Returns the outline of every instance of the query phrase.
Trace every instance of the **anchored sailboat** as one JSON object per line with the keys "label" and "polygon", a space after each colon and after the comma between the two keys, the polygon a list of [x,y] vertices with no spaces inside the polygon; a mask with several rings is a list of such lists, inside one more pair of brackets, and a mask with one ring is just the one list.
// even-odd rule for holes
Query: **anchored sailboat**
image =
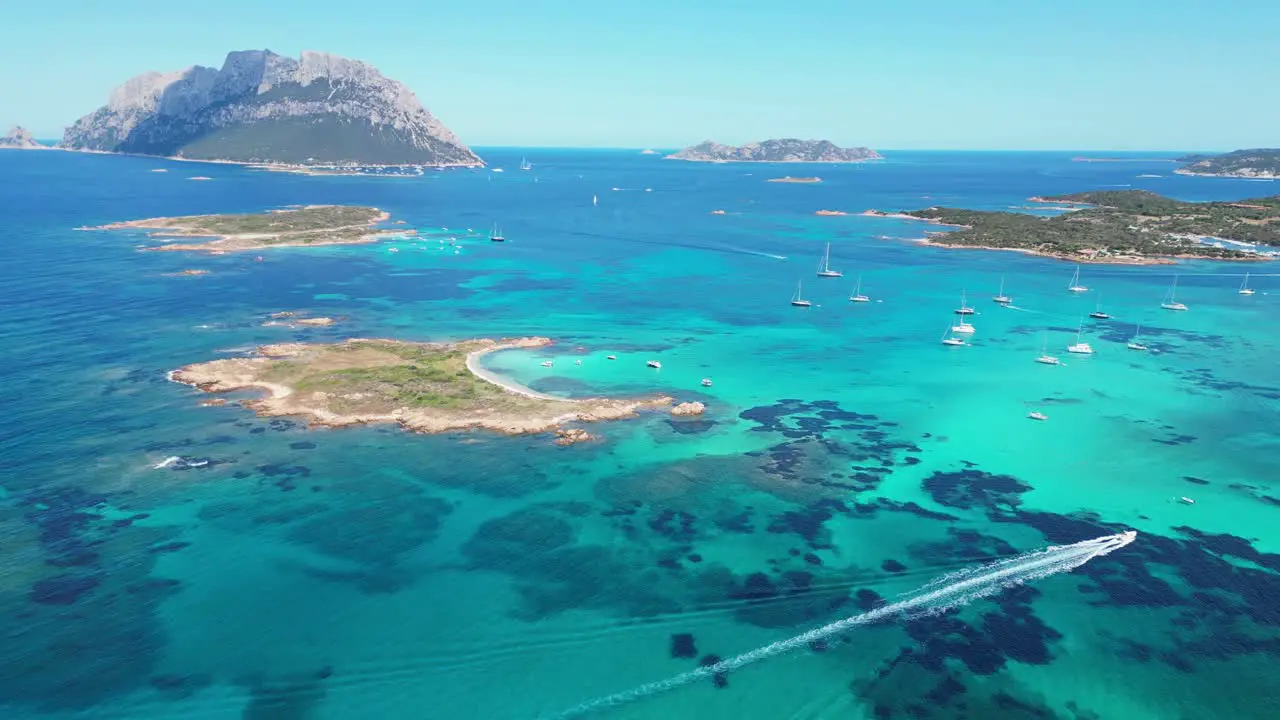
{"label": "anchored sailboat", "polygon": [[1141,324],[1139,323],[1136,329],[1135,334],[1127,344],[1128,349],[1139,351],[1145,351],[1149,348],[1144,344],[1140,342],[1140,338]]}
{"label": "anchored sailboat", "polygon": [[965,346],[969,344],[964,339],[952,336],[953,328],[949,327],[943,334],[941,342],[946,345],[951,346]]}
{"label": "anchored sailboat", "polygon": [[1004,305],[1012,304],[1013,299],[1010,297],[1005,295],[1003,290],[1004,286],[1004,278],[1002,275],[998,294],[992,298],[994,302]]}
{"label": "anchored sailboat", "polygon": [[1096,319],[1111,319],[1110,315],[1101,311],[1100,307],[1101,303],[1101,292],[1099,295],[1095,311],[1089,313],[1089,317]]}
{"label": "anchored sailboat", "polygon": [[827,243],[825,252],[821,263],[817,272],[817,276],[827,278],[831,278],[842,277],[842,273],[831,269],[829,260],[830,258],[830,243]]}
{"label": "anchored sailboat", "polygon": [[1078,329],[1076,343],[1067,347],[1068,353],[1081,354],[1093,354],[1094,352],[1091,345],[1081,340],[1081,336],[1083,328],[1083,318]]}
{"label": "anchored sailboat", "polygon": [[1254,295],[1256,291],[1248,286],[1249,273],[1246,272],[1242,284],[1238,290],[1238,294],[1243,295]]}
{"label": "anchored sailboat", "polygon": [[1161,304],[1161,308],[1173,311],[1185,311],[1189,308],[1184,304],[1176,300],[1176,291],[1178,279],[1178,275],[1175,275],[1172,285],[1169,292],[1164,300]]}
{"label": "anchored sailboat", "polygon": [[493,242],[504,242],[505,238],[496,222],[495,223],[491,231],[489,239]]}
{"label": "anchored sailboat", "polygon": [[1079,263],[1069,284],[1068,289],[1071,292],[1080,293],[1089,291],[1087,287],[1080,285],[1079,281],[1080,271]]}
{"label": "anchored sailboat", "polygon": [[520,165],[520,170],[527,171],[532,169],[532,164],[528,162],[526,158],[522,158]]}
{"label": "anchored sailboat", "polygon": [[966,296],[965,291],[962,290],[962,296],[960,305],[954,312],[959,315],[971,315],[975,313],[974,309],[966,304]]}
{"label": "anchored sailboat", "polygon": [[861,293],[861,278],[859,275],[854,294],[849,297],[850,301],[853,302],[865,303],[870,301],[869,297]]}
{"label": "anchored sailboat", "polygon": [[1042,351],[1039,357],[1036,358],[1036,362],[1049,365],[1059,365],[1060,363],[1058,357],[1047,354],[1047,335],[1044,335],[1042,341]]}
{"label": "anchored sailboat", "polygon": [[801,293],[802,289],[802,284],[798,282],[797,290],[790,303],[793,306],[806,308],[811,307],[812,303],[808,300],[802,299]]}

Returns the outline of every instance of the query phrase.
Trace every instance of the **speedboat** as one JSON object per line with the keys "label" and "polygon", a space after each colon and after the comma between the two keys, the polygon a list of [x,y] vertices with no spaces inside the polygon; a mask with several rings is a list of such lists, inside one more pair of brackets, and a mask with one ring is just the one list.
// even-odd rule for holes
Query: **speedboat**
{"label": "speedboat", "polygon": [[1030,419],[1041,421],[1045,421],[1048,420],[1048,416],[1038,411],[1032,411],[1026,416]]}
{"label": "speedboat", "polygon": [[583,360],[579,359],[575,361],[575,365],[581,366],[582,365],[582,361]]}
{"label": "speedboat", "polygon": [[399,249],[394,247],[390,247],[392,248],[388,248],[388,252],[399,252]]}
{"label": "speedboat", "polygon": [[712,387],[712,380],[709,378],[703,378],[700,384],[704,387]]}
{"label": "speedboat", "polygon": [[608,357],[607,355],[607,360],[615,360],[617,359],[616,355],[609,355]]}
{"label": "speedboat", "polygon": [[1184,496],[1179,497],[1179,501],[1183,503],[1183,504],[1194,505],[1195,501],[1191,498]]}
{"label": "speedboat", "polygon": [[549,360],[541,362],[541,366],[546,367],[552,367],[553,365],[553,361]]}
{"label": "speedboat", "polygon": [[646,363],[648,367],[656,369],[661,369],[662,366],[660,362],[655,360],[650,360]]}

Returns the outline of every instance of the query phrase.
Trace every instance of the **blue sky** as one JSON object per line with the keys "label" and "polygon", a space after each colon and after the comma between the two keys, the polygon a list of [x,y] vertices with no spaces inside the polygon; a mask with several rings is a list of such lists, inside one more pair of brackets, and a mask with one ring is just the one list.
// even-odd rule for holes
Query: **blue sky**
{"label": "blue sky", "polygon": [[171,70],[194,64],[219,66],[228,49],[266,48],[286,55],[313,48],[365,60],[412,88],[427,107],[471,145],[678,147],[709,138],[734,143],[780,136],[818,138],[885,149],[1225,149],[1280,145],[1280,1],[1240,0],[1139,2],[1132,0],[1017,1],[773,2],[710,0],[450,0],[386,1],[314,0],[304,3],[222,0],[197,4],[155,0],[82,1],[46,3],[7,2],[0,39],[0,125],[23,124],[40,137],[57,137],[63,127],[104,102],[111,87],[144,70]]}

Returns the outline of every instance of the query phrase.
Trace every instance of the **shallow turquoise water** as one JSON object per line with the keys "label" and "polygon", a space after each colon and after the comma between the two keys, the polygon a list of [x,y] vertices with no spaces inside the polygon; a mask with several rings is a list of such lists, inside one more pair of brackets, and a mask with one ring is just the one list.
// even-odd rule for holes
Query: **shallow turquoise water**
{"label": "shallow turquoise water", "polygon": [[[1022,207],[1027,196],[1131,184],[1194,200],[1274,194],[1275,184],[1176,177],[1169,163],[1072,163],[1068,154],[904,153],[876,166],[816,168],[823,185],[766,184],[781,168],[681,164],[622,152],[494,151],[500,165],[529,155],[533,173],[449,172],[417,179],[311,178],[142,159],[53,153],[0,153],[0,192],[7,260],[0,267],[4,425],[0,427],[0,695],[5,717],[256,718],[537,717],[799,633],[917,587],[945,572],[1025,550],[1136,528],[1139,542],[1083,568],[945,615],[861,628],[825,646],[779,658],[608,712],[622,718],[1275,717],[1280,544],[1276,490],[1280,287],[1269,266],[1252,267],[1257,296],[1238,297],[1240,265],[1203,263],[1141,268],[1085,266],[1086,296],[1066,293],[1072,265],[1014,254],[941,250],[908,243],[923,227],[889,219],[813,216],[817,209],[896,209],[943,203],[985,208]],[[409,436],[389,427],[311,432],[290,422],[258,420],[238,407],[200,407],[201,394],[165,381],[166,370],[270,342],[372,336],[435,339],[539,334],[558,340],[550,349],[490,356],[488,366],[540,390],[568,395],[664,392],[710,406],[700,422],[653,415],[600,427],[601,442],[560,449],[543,437]],[[72,228],[130,218],[325,202],[374,203],[429,237],[382,245],[204,257],[135,251],[141,234],[76,232]],[[978,310],[972,347],[949,349],[938,342],[963,291]],[[271,312],[299,309],[342,318],[335,327],[296,331],[262,325]],[[1084,324],[1097,355],[1081,359],[1064,353],[1099,292],[1114,321]],[[463,239],[456,255],[437,239],[502,222],[508,244]],[[1187,314],[1158,309],[1175,271]],[[843,280],[812,276],[826,241]],[[786,302],[801,279],[815,307],[797,311]],[[1061,368],[1033,363],[1044,341],[1065,360]],[[1138,322],[1152,353],[1124,349]],[[846,301],[858,275],[872,304]],[[1016,309],[990,302],[1002,279]],[[164,276],[194,266],[212,271],[202,278]]]}

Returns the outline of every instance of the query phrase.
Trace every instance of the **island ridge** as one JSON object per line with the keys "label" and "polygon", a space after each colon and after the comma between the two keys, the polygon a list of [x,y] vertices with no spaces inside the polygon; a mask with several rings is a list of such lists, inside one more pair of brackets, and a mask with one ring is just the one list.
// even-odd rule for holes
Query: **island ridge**
{"label": "island ridge", "polygon": [[842,148],[826,140],[803,140],[787,138],[768,140],[736,147],[719,144],[709,140],[666,156],[667,159],[701,162],[756,162],[789,163],[816,162],[827,163],[852,163],[883,159],[879,153],[867,147]]}
{"label": "island ridge", "polygon": [[1179,158],[1186,165],[1174,171],[1177,174],[1194,176],[1263,179],[1280,179],[1280,148],[1238,150],[1220,155],[1192,155]]}

